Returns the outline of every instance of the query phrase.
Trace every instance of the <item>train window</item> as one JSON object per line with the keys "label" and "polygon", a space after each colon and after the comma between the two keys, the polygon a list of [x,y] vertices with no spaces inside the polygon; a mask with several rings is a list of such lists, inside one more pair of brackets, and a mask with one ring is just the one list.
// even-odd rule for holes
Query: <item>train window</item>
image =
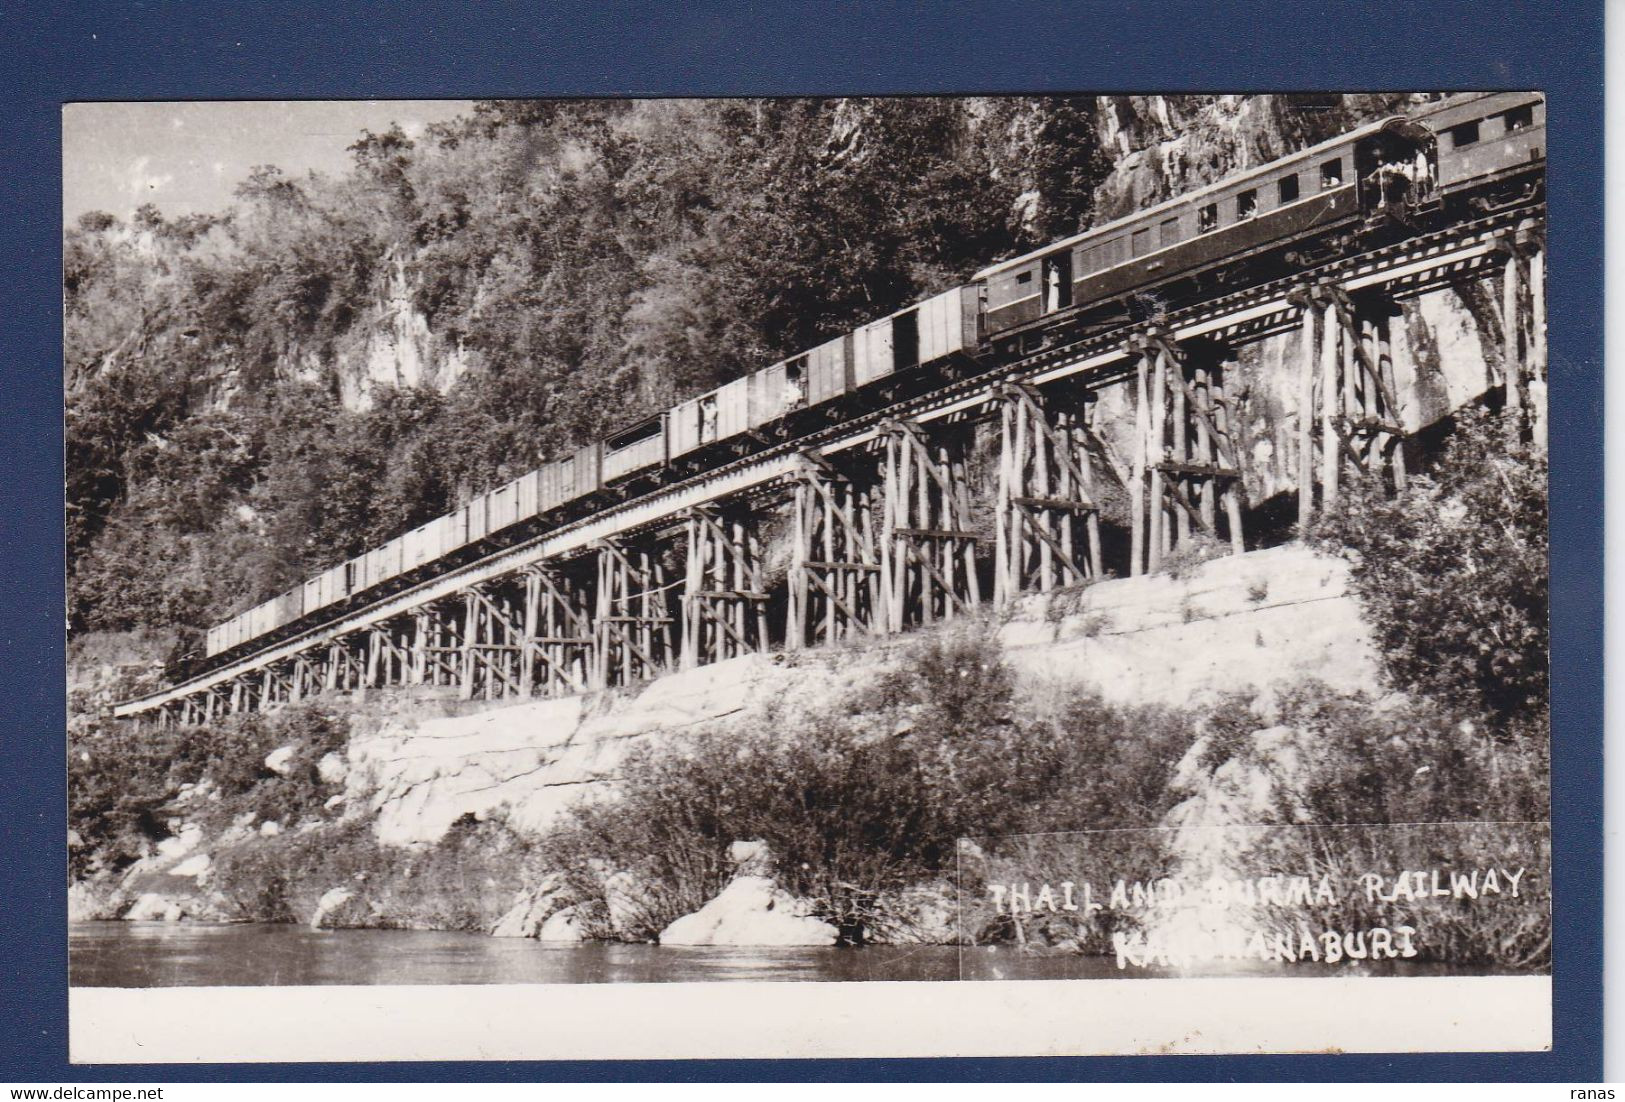
{"label": "train window", "polygon": [[1278,182],[1278,203],[1282,205],[1295,201],[1299,198],[1299,180],[1297,174],[1291,174],[1281,178]]}
{"label": "train window", "polygon": [[1258,197],[1256,189],[1248,189],[1238,194],[1236,201],[1237,220],[1245,220],[1255,217],[1258,212]]}
{"label": "train window", "polygon": [[1133,231],[1131,238],[1131,256],[1137,258],[1146,255],[1150,250],[1151,231],[1149,227]]}
{"label": "train window", "polygon": [[1449,133],[1451,140],[1452,148],[1461,148],[1476,143],[1479,139],[1479,124],[1476,120],[1471,122],[1464,123],[1450,129]]}
{"label": "train window", "polygon": [[1341,158],[1336,158],[1321,164],[1321,189],[1326,190],[1341,186],[1342,181]]}
{"label": "train window", "polygon": [[1030,269],[1016,274],[1016,283],[1019,285],[1029,285],[1032,281],[1033,273]]}
{"label": "train window", "polygon": [[1161,222],[1160,229],[1159,246],[1165,248],[1177,243],[1179,239],[1179,218],[1169,218]]}
{"label": "train window", "polygon": [[1529,128],[1533,123],[1533,105],[1528,104],[1511,109],[1504,113],[1505,132],[1511,134]]}
{"label": "train window", "polygon": [[1198,212],[1197,228],[1199,233],[1207,233],[1217,228],[1218,220],[1218,211],[1217,204],[1210,204],[1200,208]]}

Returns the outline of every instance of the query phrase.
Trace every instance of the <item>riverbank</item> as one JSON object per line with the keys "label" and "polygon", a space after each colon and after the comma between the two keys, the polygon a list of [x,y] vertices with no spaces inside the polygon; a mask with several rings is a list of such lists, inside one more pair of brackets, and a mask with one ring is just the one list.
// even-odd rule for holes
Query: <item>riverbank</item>
{"label": "riverbank", "polygon": [[[75,917],[488,933],[555,944],[590,942],[707,946],[1027,944],[1098,956],[1111,948],[1105,931],[1059,916],[1019,923],[964,904],[963,841],[1072,830],[1117,832],[1110,859],[1092,858],[1102,882],[1245,874],[1249,860],[1298,860],[1292,852],[1228,852],[1214,842],[1234,823],[1416,821],[1412,807],[1449,818],[1540,818],[1540,749],[1518,738],[1476,739],[1457,717],[1394,695],[1374,700],[1359,690],[1379,677],[1343,562],[1294,547],[1186,565],[1178,574],[1104,583],[1027,600],[1010,616],[814,652],[748,658],[673,675],[632,690],[496,707],[404,694],[324,699],[269,715],[232,717],[210,728],[136,735],[92,728],[75,735]],[[1539,968],[1541,923],[1520,912],[1501,925],[1474,921],[1452,927],[1451,954],[1479,960],[1492,939]],[[1309,831],[1295,845],[1307,855],[1325,839]],[[1374,912],[1348,925],[1378,927],[1391,916]],[[1360,777],[1389,777],[1375,793]]]}

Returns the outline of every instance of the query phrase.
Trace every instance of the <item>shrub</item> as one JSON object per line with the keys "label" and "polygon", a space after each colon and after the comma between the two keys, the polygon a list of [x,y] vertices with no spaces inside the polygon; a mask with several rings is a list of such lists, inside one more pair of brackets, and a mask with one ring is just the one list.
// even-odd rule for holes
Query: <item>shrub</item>
{"label": "shrub", "polygon": [[538,877],[533,844],[499,819],[480,821],[464,816],[436,844],[416,849],[383,845],[375,839],[369,822],[357,819],[322,824],[276,836],[257,838],[223,849],[216,858],[211,883],[247,919],[271,922],[308,922],[325,892],[342,886],[356,893],[351,905],[328,920],[328,924],[394,928],[487,931],[512,904],[517,892]]}
{"label": "shrub", "polygon": [[1547,462],[1543,451],[1518,441],[1498,417],[1484,413],[1464,413],[1434,469],[1391,499],[1376,480],[1360,480],[1350,487],[1312,533],[1315,544],[1352,562],[1351,581],[1374,635],[1386,677],[1393,686],[1455,708],[1505,717],[1544,712],[1548,695],[1548,603]]}
{"label": "shrub", "polygon": [[[577,809],[541,845],[550,866],[561,870],[600,932],[644,940],[713,897],[732,874],[727,849],[736,840],[765,840],[777,861],[781,881],[853,943],[893,932],[911,920],[896,907],[903,890],[952,873],[960,837],[1154,824],[1170,804],[1166,781],[1191,740],[1189,720],[1174,711],[1110,707],[1093,696],[1069,693],[1049,703],[1016,702],[1012,675],[992,638],[972,627],[923,640],[865,695],[786,729],[722,729],[635,750],[624,760],[616,798]],[[612,882],[629,874],[637,891],[616,890]]]}
{"label": "shrub", "polygon": [[[321,781],[317,765],[326,753],[343,750],[348,730],[342,716],[315,705],[282,709],[270,714],[240,714],[197,727],[138,730],[116,723],[89,723],[70,736],[68,748],[69,824],[81,840],[70,856],[70,875],[77,878],[99,868],[117,870],[146,855],[153,844],[169,836],[169,820],[181,815],[218,830],[245,812],[289,826],[326,816],[325,801],[339,789]],[[283,775],[266,768],[265,757],[282,745],[295,749]],[[216,798],[182,805],[177,800],[184,787],[207,783]]]}
{"label": "shrub", "polygon": [[1543,821],[1548,817],[1549,737],[1543,718],[1520,721],[1496,729],[1425,700],[1376,710],[1366,698],[1338,696],[1320,684],[1280,695],[1281,721],[1302,733],[1295,783],[1280,788],[1280,821],[1302,825],[1270,833],[1270,841],[1248,855],[1255,876],[1277,871],[1332,875],[1348,885],[1362,872],[1449,868],[1463,870],[1517,861],[1531,871],[1519,904],[1480,905],[1369,901],[1361,892],[1346,893],[1339,905],[1339,919],[1347,929],[1406,924],[1420,929],[1423,958],[1459,965],[1487,965],[1510,970],[1542,969],[1550,964],[1550,847]]}

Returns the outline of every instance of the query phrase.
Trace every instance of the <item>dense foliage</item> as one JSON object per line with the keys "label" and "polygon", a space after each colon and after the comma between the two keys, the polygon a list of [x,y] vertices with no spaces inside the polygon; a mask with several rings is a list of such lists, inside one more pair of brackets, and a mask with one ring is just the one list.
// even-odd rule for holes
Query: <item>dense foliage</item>
{"label": "dense foliage", "polygon": [[[1104,165],[1092,136],[1089,99],[490,102],[413,140],[400,130],[361,134],[344,178],[294,177],[265,165],[239,185],[235,207],[213,215],[169,219],[147,206],[126,222],[101,213],[84,216],[65,238],[68,535],[73,627],[116,631],[146,624],[203,626],[424,520],[627,419],[748,371],[963,279],[987,260],[1084,225]],[[370,385],[370,363],[381,353],[391,373],[398,354],[422,364],[414,386]]]}
{"label": "dense foliage", "polygon": [[636,752],[623,764],[614,800],[577,808],[570,823],[547,838],[543,850],[553,866],[567,871],[573,892],[606,917],[616,875],[629,872],[639,886],[631,916],[623,902],[612,934],[652,938],[668,922],[705,904],[730,878],[729,845],[743,839],[766,841],[784,884],[851,940],[895,935],[911,918],[899,902],[900,892],[953,874],[958,839],[1038,831],[1155,825],[1173,801],[1167,781],[1194,737],[1189,716],[1160,709],[1112,707],[1091,696],[1067,692],[1045,702],[1015,699],[1013,681],[995,642],[974,632],[924,640],[877,688],[838,711],[825,712],[788,726],[770,720],[753,732],[704,733]]}
{"label": "dense foliage", "polygon": [[1544,451],[1518,439],[1505,418],[1469,411],[1463,414],[1432,470],[1392,498],[1375,482],[1357,482],[1320,526],[1316,539],[1323,548],[1351,559],[1353,581],[1389,681],[1396,688],[1449,707],[1502,719],[1544,716],[1548,699],[1549,644],[1547,462]]}
{"label": "dense foliage", "polygon": [[[242,714],[199,727],[138,730],[119,722],[85,724],[71,732],[68,745],[68,823],[76,839],[70,851],[70,872],[75,878],[101,869],[116,871],[151,853],[155,844],[172,835],[171,821],[182,818],[216,830],[245,812],[255,822],[274,821],[290,826],[327,816],[326,800],[342,789],[322,782],[317,765],[328,752],[342,751],[349,731],[342,717],[316,706],[288,708],[268,715]],[[265,758],[284,745],[294,751],[279,773],[266,766]]]}

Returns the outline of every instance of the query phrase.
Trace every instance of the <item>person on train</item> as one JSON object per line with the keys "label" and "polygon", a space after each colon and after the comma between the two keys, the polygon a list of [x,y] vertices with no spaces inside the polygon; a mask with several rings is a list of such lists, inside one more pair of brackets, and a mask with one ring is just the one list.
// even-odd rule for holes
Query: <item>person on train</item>
{"label": "person on train", "polygon": [[701,443],[707,443],[715,441],[718,437],[718,413],[717,400],[715,394],[708,394],[701,398],[699,405],[700,424],[699,429],[699,438]]}
{"label": "person on train", "polygon": [[795,365],[786,366],[783,402],[783,408],[788,411],[802,407],[806,400],[806,394],[803,383],[801,367]]}

